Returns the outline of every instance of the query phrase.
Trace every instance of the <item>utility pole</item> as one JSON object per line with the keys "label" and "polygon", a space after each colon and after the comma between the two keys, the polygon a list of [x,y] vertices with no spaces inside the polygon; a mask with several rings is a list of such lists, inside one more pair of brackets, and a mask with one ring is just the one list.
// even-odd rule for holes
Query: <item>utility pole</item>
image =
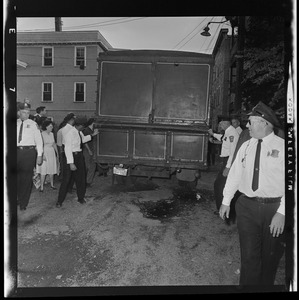
{"label": "utility pole", "polygon": [[62,30],[62,24],[61,17],[55,17],[55,31],[57,32],[61,32]]}
{"label": "utility pole", "polygon": [[238,19],[238,26],[237,47],[237,51],[235,55],[236,61],[236,95],[234,103],[234,111],[236,112],[240,111],[242,102],[242,94],[241,85],[243,78],[244,53],[245,31],[245,16],[239,16]]}

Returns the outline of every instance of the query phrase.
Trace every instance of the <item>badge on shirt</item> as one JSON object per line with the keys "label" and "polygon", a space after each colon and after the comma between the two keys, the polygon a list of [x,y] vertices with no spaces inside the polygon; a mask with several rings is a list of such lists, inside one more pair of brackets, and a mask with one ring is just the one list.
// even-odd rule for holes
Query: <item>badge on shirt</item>
{"label": "badge on shirt", "polygon": [[278,158],[279,154],[279,150],[273,149],[271,153],[269,152],[268,151],[267,156],[270,156],[274,158]]}
{"label": "badge on shirt", "polygon": [[31,127],[29,123],[28,125],[27,123],[26,128],[30,128]]}
{"label": "badge on shirt", "polygon": [[234,136],[231,136],[229,137],[231,144],[234,140]]}

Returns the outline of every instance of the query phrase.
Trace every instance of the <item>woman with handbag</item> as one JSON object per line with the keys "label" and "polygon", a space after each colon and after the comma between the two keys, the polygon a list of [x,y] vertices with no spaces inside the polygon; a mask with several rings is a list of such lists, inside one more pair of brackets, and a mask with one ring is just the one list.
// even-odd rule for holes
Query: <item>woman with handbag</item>
{"label": "woman with handbag", "polygon": [[57,163],[58,157],[58,151],[57,146],[55,142],[53,131],[53,122],[47,119],[42,123],[41,127],[42,131],[41,133],[43,140],[44,144],[43,153],[43,161],[42,165],[36,167],[36,173],[40,174],[41,180],[40,192],[43,192],[44,184],[46,175],[49,175],[50,179],[51,188],[56,191],[56,187],[54,185],[54,175],[59,173],[57,168],[58,162]]}

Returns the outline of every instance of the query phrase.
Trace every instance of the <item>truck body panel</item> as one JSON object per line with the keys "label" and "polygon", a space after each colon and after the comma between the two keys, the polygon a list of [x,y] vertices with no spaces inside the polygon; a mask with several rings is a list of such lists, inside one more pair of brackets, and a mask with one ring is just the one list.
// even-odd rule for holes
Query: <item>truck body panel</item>
{"label": "truck body panel", "polygon": [[[187,52],[156,50],[130,50],[128,51],[114,51],[99,54],[98,63],[98,79],[96,120],[95,126],[101,129],[96,142],[95,160],[100,163],[107,163],[111,165],[123,164],[129,169],[128,174],[145,175],[141,170],[140,166],[156,167],[171,172],[180,169],[189,169],[193,170],[206,169],[206,164],[208,136],[207,132],[209,119],[209,86],[211,71],[212,57],[209,55]],[[157,174],[157,170],[151,171]]]}

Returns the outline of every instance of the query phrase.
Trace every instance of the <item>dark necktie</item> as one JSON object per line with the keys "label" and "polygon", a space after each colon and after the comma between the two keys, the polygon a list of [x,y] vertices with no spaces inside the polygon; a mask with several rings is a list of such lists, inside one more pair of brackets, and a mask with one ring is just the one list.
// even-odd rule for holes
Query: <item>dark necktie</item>
{"label": "dark necktie", "polygon": [[80,148],[82,151],[83,146],[82,148],[83,145],[82,138],[79,130],[78,132],[80,139]]}
{"label": "dark necktie", "polygon": [[19,144],[22,139],[23,126],[23,122],[25,121],[22,121],[19,132],[18,141]]}
{"label": "dark necktie", "polygon": [[253,177],[252,184],[252,190],[255,191],[258,189],[259,177],[259,170],[260,158],[261,144],[262,140],[260,139],[259,138],[256,150],[256,153],[254,165]]}

